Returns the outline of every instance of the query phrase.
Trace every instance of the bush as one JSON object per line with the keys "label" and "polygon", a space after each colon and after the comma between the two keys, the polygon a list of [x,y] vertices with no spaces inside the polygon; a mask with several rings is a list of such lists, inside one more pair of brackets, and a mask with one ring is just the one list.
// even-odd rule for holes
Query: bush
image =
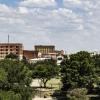
{"label": "bush", "polygon": [[89,99],[86,95],[88,91],[87,90],[86,88],[77,88],[72,90],[71,90],[67,92],[67,96],[68,100],[89,100]]}
{"label": "bush", "polygon": [[21,97],[21,95],[20,94],[16,94],[12,91],[0,91],[0,100],[22,100]]}

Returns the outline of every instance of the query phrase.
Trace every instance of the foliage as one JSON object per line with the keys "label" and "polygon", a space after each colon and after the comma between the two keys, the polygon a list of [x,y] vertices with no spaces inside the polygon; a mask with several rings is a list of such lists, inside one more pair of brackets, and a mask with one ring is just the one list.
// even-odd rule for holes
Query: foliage
{"label": "foliage", "polygon": [[20,94],[16,94],[12,91],[0,91],[0,100],[22,100],[22,99]]}
{"label": "foliage", "polygon": [[93,57],[91,58],[93,58],[96,70],[95,69],[96,74],[98,77],[97,84],[96,88],[98,93],[100,94],[100,54],[95,54],[97,55],[93,55]]}
{"label": "foliage", "polygon": [[6,81],[7,77],[7,74],[3,68],[0,68],[0,82],[2,82]]}
{"label": "foliage", "polygon": [[4,58],[9,59],[14,59],[18,60],[19,59],[17,55],[12,53],[9,54]]}
{"label": "foliage", "polygon": [[95,72],[95,66],[92,58],[90,54],[91,53],[89,53],[85,51],[81,51],[75,54],[70,55],[70,58],[63,61],[61,65],[61,69],[62,77],[63,88],[62,89],[66,90],[70,89],[79,88],[87,88],[88,90],[92,90],[93,88],[93,84],[96,83],[98,78]]}
{"label": "foliage", "polygon": [[33,72],[33,78],[37,78],[41,80],[41,87],[43,82],[44,86],[45,88],[46,86],[47,81],[56,76],[57,74],[58,76],[59,71],[59,67],[57,66],[55,61],[51,60],[50,61],[48,60],[46,61],[42,61],[35,64],[34,64],[32,68]]}
{"label": "foliage", "polygon": [[[28,66],[27,66],[23,63],[19,61],[15,60],[16,61],[12,60],[4,60],[0,61],[0,73],[1,71],[0,76],[0,83],[1,97],[4,97],[4,93],[5,93],[9,96],[15,94],[15,97],[18,93],[18,97],[20,94],[21,99],[17,99],[20,100],[30,100],[31,96],[32,90],[30,87],[30,84],[32,80],[31,75],[32,77],[32,73],[29,69]],[[9,98],[9,100],[13,100],[11,99]],[[13,92],[8,92],[11,91]],[[2,99],[5,100],[7,99]]]}
{"label": "foliage", "polygon": [[89,97],[85,94],[87,94],[87,89],[85,88],[77,88],[72,90],[71,90],[67,92],[67,99],[70,100],[89,100]]}

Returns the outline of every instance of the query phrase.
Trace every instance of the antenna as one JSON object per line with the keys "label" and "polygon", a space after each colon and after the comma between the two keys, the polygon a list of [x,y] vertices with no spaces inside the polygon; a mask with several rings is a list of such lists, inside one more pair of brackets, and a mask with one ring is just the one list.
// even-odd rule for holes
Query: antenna
{"label": "antenna", "polygon": [[8,44],[9,42],[9,33],[8,35]]}

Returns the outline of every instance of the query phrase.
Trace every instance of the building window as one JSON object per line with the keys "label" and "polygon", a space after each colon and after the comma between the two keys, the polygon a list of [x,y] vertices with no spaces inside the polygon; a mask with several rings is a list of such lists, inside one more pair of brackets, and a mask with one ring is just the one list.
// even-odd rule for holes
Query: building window
{"label": "building window", "polygon": [[8,51],[8,49],[5,50]]}
{"label": "building window", "polygon": [[19,46],[16,46],[16,48],[19,48]]}

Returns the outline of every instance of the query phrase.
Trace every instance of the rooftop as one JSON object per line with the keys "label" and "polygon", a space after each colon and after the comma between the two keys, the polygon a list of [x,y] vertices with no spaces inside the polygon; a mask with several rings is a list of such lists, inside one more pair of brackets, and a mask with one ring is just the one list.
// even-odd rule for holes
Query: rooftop
{"label": "rooftop", "polygon": [[53,45],[35,45],[35,47],[56,47]]}
{"label": "rooftop", "polygon": [[22,43],[0,43],[0,45],[22,45]]}

